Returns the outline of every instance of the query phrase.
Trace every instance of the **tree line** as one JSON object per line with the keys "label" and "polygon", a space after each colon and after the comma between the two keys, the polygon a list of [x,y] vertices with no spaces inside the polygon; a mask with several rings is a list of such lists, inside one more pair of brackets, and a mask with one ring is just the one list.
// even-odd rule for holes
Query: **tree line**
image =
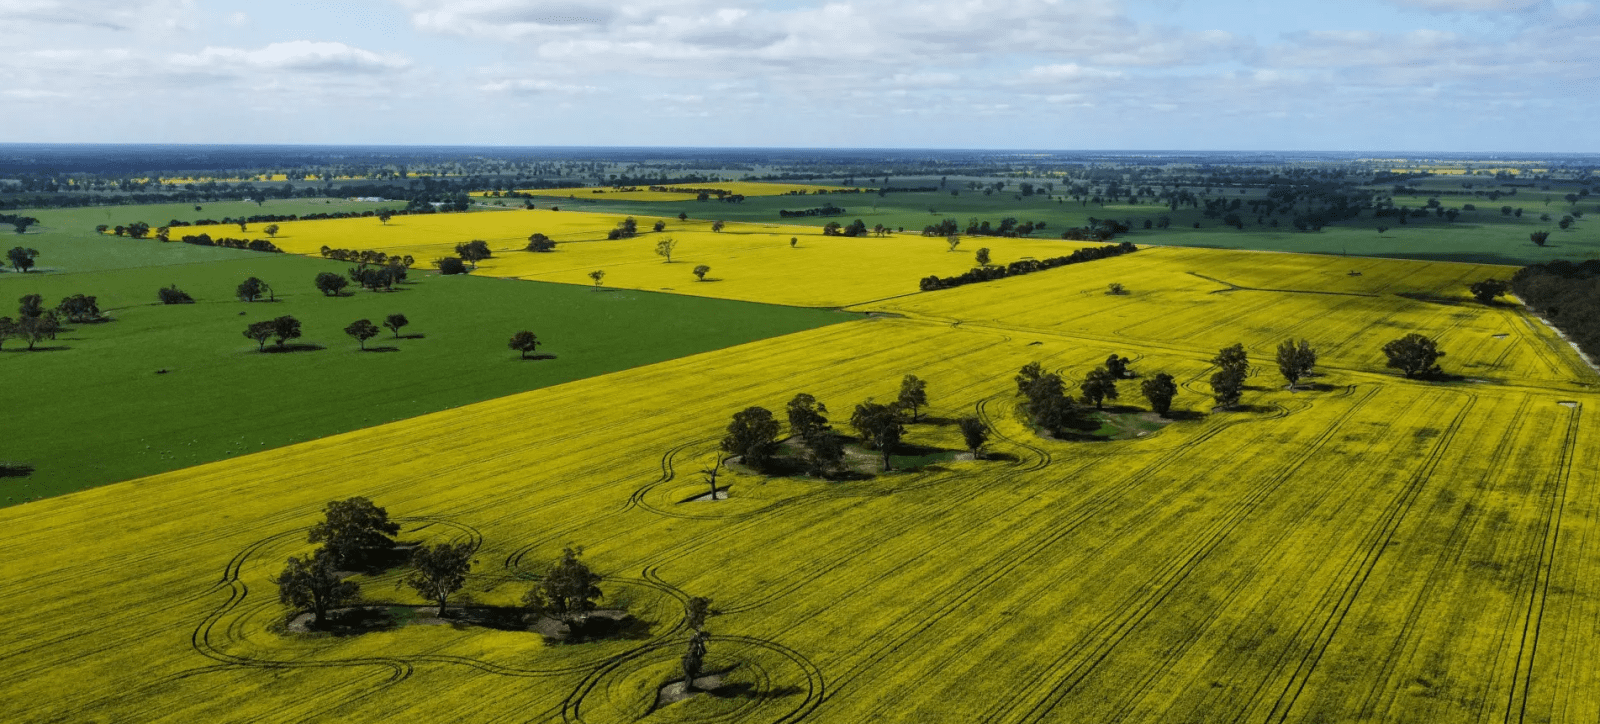
{"label": "tree line", "polygon": [[1529,307],[1535,310],[1572,340],[1592,359],[1600,359],[1600,260],[1591,259],[1578,263],[1562,260],[1524,267],[1513,275],[1510,284],[1512,291]]}
{"label": "tree line", "polygon": [[987,249],[980,250],[982,266],[976,267],[961,275],[953,277],[940,277],[933,275],[921,280],[919,286],[922,291],[931,291],[1026,274],[1067,265],[1113,257],[1137,251],[1137,247],[1129,241],[1116,244],[1078,249],[1066,256],[1049,258],[1042,260],[1020,260],[1003,267],[986,264]]}

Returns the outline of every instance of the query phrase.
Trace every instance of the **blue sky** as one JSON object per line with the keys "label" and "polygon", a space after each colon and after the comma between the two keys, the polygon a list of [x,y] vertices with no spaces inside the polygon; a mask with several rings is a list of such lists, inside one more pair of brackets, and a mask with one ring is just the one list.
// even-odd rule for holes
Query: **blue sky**
{"label": "blue sky", "polygon": [[0,57],[0,139],[13,142],[308,143],[1267,150],[1598,152],[1600,144],[1588,129],[1596,117],[1600,10],[1594,3],[1539,0],[1352,0],[1347,2],[1146,0],[330,0],[255,3],[220,0],[0,0],[9,47]]}

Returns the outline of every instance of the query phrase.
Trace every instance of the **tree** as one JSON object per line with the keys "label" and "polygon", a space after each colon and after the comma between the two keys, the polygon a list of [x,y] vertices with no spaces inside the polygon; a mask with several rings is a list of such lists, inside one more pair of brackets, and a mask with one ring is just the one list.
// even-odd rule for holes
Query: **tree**
{"label": "tree", "polygon": [[279,588],[280,602],[297,610],[310,610],[314,615],[313,625],[323,625],[328,610],[356,600],[359,596],[359,587],[356,583],[343,580],[338,574],[336,561],[326,548],[320,548],[313,554],[306,557],[290,557],[285,568],[273,581]]}
{"label": "tree", "polygon": [[798,243],[797,237],[791,237],[790,244],[791,248],[796,248]]}
{"label": "tree", "polygon": [[1161,372],[1141,382],[1141,386],[1143,394],[1150,403],[1153,411],[1165,417],[1177,392],[1177,386],[1173,377],[1169,373]]}
{"label": "tree", "polygon": [[1126,295],[1127,291],[1123,284],[1116,282],[1108,284],[1107,293],[1109,295]]}
{"label": "tree", "polygon": [[1302,339],[1297,345],[1293,340],[1285,340],[1277,347],[1277,364],[1281,374],[1289,383],[1289,389],[1293,391],[1298,380],[1311,372],[1316,362],[1316,353],[1307,340]]}
{"label": "tree", "polygon": [[279,348],[283,348],[287,340],[301,337],[300,321],[291,316],[286,315],[276,318],[271,321],[274,339]]}
{"label": "tree", "polygon": [[466,274],[468,270],[463,260],[457,257],[444,257],[433,262],[442,275],[451,275]]}
{"label": "tree", "polygon": [[404,314],[392,314],[387,316],[383,325],[391,330],[396,338],[399,338],[399,330],[410,323]]}
{"label": "tree", "polygon": [[903,378],[901,387],[897,399],[897,403],[901,409],[909,408],[912,412],[912,422],[918,422],[918,408],[927,405],[926,384],[914,375],[907,374]]}
{"label": "tree", "polygon": [[172,304],[191,303],[194,301],[192,297],[186,293],[178,289],[175,284],[167,288],[158,289],[158,296],[161,302],[165,304]]}
{"label": "tree", "polygon": [[946,242],[949,248],[948,249],[949,252],[954,252],[960,243],[960,238],[954,235],[947,237]]}
{"label": "tree", "polygon": [[264,351],[264,345],[266,340],[272,337],[274,330],[272,321],[261,321],[259,322],[251,323],[244,332],[244,336],[258,342],[258,351]]}
{"label": "tree", "polygon": [[865,444],[880,451],[883,462],[883,468],[886,472],[891,470],[891,455],[905,432],[901,424],[900,411],[894,406],[868,401],[857,405],[850,421],[851,426],[856,430]]}
{"label": "tree", "polygon": [[1247,354],[1242,344],[1237,343],[1219,351],[1218,355],[1212,360],[1213,364],[1225,368],[1236,368],[1243,373],[1248,371],[1249,367]]}
{"label": "tree", "polygon": [[376,216],[383,225],[387,225],[390,220],[393,216],[395,212],[385,209],[377,212]]}
{"label": "tree", "polygon": [[58,305],[56,311],[67,318],[71,322],[89,322],[101,319],[101,314],[97,304],[97,297],[78,294],[64,298]]}
{"label": "tree", "polygon": [[277,224],[270,224],[262,229],[270,237],[275,237],[280,228]]}
{"label": "tree", "polygon": [[524,606],[532,611],[555,616],[570,624],[596,608],[595,600],[603,595],[597,584],[603,579],[579,560],[581,549],[569,548],[565,548],[561,558],[538,585],[531,589],[523,598]]}
{"label": "tree", "polygon": [[554,250],[556,243],[543,233],[534,233],[528,239],[527,251],[536,252],[550,252]]}
{"label": "tree", "polygon": [[593,280],[594,284],[597,289],[601,286],[606,273],[604,270],[595,270],[588,274],[589,278]]}
{"label": "tree", "polygon": [[798,393],[787,405],[786,411],[791,435],[808,442],[821,435],[832,433],[828,422],[826,406],[808,393]]}
{"label": "tree", "polygon": [[236,287],[236,295],[242,300],[248,302],[252,302],[262,296],[265,291],[266,283],[255,277],[250,277]]}
{"label": "tree", "polygon": [[315,277],[314,282],[315,286],[327,296],[339,296],[342,289],[348,285],[349,281],[346,277],[332,272],[321,272]]}
{"label": "tree", "polygon": [[477,262],[491,257],[492,253],[485,241],[481,240],[474,240],[457,244],[455,248],[456,255],[466,262],[471,264],[471,268],[475,271]]}
{"label": "tree", "polygon": [[1097,409],[1102,409],[1103,401],[1107,399],[1114,400],[1118,399],[1118,392],[1116,386],[1116,377],[1105,366],[1092,369],[1086,376],[1080,387],[1084,401],[1095,405]]}
{"label": "tree", "polygon": [[706,651],[705,642],[709,636],[705,631],[695,630],[691,635],[688,641],[688,648],[682,660],[682,664],[685,677],[685,692],[692,690],[694,681],[701,672]]}
{"label": "tree", "polygon": [[1107,359],[1104,366],[1111,374],[1114,379],[1122,379],[1129,376],[1128,364],[1132,361],[1128,358],[1124,357],[1120,357],[1115,354],[1111,354]]}
{"label": "tree", "polygon": [[148,223],[140,221],[131,223],[126,229],[129,236],[137,239],[141,239],[148,235],[150,231],[150,227]]}
{"label": "tree", "polygon": [[1510,285],[1503,281],[1491,278],[1470,285],[1469,290],[1478,301],[1484,304],[1491,304],[1496,297],[1504,296],[1510,289]]}
{"label": "tree", "polygon": [[721,232],[725,226],[725,221],[718,220],[713,222],[710,229],[714,232]]}
{"label": "tree", "polygon": [[345,333],[358,340],[363,351],[365,342],[380,333],[379,328],[368,319],[363,319],[355,321],[344,329]]}
{"label": "tree", "polygon": [[677,217],[680,222],[688,220],[688,215],[684,212],[680,212]]}
{"label": "tree", "polygon": [[17,320],[14,326],[16,335],[26,340],[29,351],[33,350],[38,342],[48,337],[53,339],[60,330],[60,325],[58,319],[53,311],[48,311],[36,316],[24,316]]}
{"label": "tree", "polygon": [[1387,367],[1400,369],[1408,379],[1421,375],[1436,375],[1441,371],[1436,362],[1438,358],[1444,356],[1444,352],[1439,350],[1434,340],[1418,333],[1411,333],[1385,344],[1382,349],[1388,359]]}
{"label": "tree", "polygon": [[1545,246],[1550,235],[1550,232],[1541,230],[1530,234],[1530,240],[1537,245],[1542,247]]}
{"label": "tree", "polygon": [[17,246],[7,252],[7,257],[16,271],[26,273],[35,266],[35,259],[40,253],[34,249]]}
{"label": "tree", "polygon": [[1380,236],[1390,228],[1388,226],[1380,225],[1376,227],[1377,232]]}
{"label": "tree", "polygon": [[373,504],[368,498],[358,496],[340,501],[330,501],[324,508],[325,519],[309,529],[308,542],[323,543],[337,567],[348,570],[371,562],[377,554],[390,551],[395,544],[391,537],[399,532],[400,526],[389,520],[386,510]]}
{"label": "tree", "polygon": [[20,332],[19,328],[16,322],[9,317],[0,317],[0,346],[3,346],[4,341],[14,336],[18,336]]}
{"label": "tree", "polygon": [[19,298],[19,318],[24,319],[38,317],[44,314],[45,310],[42,301],[42,295],[36,294],[27,294]]}
{"label": "tree", "polygon": [[421,545],[412,552],[412,571],[403,582],[423,597],[438,602],[438,616],[443,617],[448,597],[462,588],[473,561],[474,545],[464,542],[455,544],[443,543],[433,546]]}
{"label": "tree", "polygon": [[824,430],[805,440],[807,451],[805,457],[807,473],[819,477],[825,477],[833,472],[844,462],[844,446],[832,432],[831,427]]}
{"label": "tree", "polygon": [[704,479],[708,484],[711,490],[711,500],[716,500],[718,489],[716,484],[716,480],[719,472],[726,460],[726,456],[718,455],[715,462],[709,468],[704,468],[700,471]]}
{"label": "tree", "polygon": [[697,596],[691,598],[686,605],[685,626],[692,631],[698,631],[703,629],[705,620],[710,612],[711,599]]}
{"label": "tree", "polygon": [[979,248],[975,254],[975,261],[980,266],[988,266],[990,263],[990,250],[987,248]]}
{"label": "tree", "polygon": [[721,449],[731,455],[737,455],[745,465],[759,469],[769,460],[776,442],[779,426],[770,411],[757,405],[734,414],[720,445]]}
{"label": "tree", "polygon": [[540,343],[535,334],[530,331],[523,330],[515,333],[508,343],[508,347],[513,350],[520,351],[522,359],[526,359],[529,352],[535,351]]}
{"label": "tree", "polygon": [[653,231],[658,232],[662,232],[666,227],[666,221],[657,220],[653,225]]}
{"label": "tree", "polygon": [[1215,400],[1220,407],[1230,407],[1237,404],[1241,397],[1245,374],[1244,370],[1238,367],[1223,367],[1211,377],[1210,382]]}
{"label": "tree", "polygon": [[712,269],[707,265],[702,264],[697,266],[693,269],[693,273],[697,277],[697,281],[705,282],[705,275]]}
{"label": "tree", "polygon": [[975,461],[980,458],[982,448],[986,443],[989,436],[989,429],[980,419],[974,416],[960,418],[958,425],[962,433],[965,444],[972,454]]}
{"label": "tree", "polygon": [[665,263],[671,263],[671,256],[677,244],[675,240],[670,237],[665,237],[657,242],[655,250],[656,254],[665,258]]}

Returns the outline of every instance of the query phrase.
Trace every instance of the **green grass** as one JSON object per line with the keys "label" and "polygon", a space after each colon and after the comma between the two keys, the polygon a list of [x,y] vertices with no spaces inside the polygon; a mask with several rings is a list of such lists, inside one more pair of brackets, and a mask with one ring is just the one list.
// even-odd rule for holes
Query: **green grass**
{"label": "green grass", "polygon": [[[118,250],[126,265],[92,271],[0,275],[0,315],[11,315],[13,300],[30,293],[42,294],[48,306],[75,292],[97,296],[101,309],[116,321],[75,325],[31,353],[15,338],[0,351],[0,374],[8,381],[5,435],[0,438],[0,459],[35,466],[30,477],[0,479],[0,499],[10,504],[267,449],[533,389],[852,319],[837,312],[631,291],[596,291],[578,286],[473,277],[443,277],[414,269],[411,282],[393,293],[359,291],[340,298],[325,298],[311,283],[318,271],[343,272],[351,265],[304,257],[111,238],[55,238],[29,234],[29,244],[41,250],[41,262],[53,256],[95,258],[95,245]],[[303,322],[301,343],[325,349],[263,354],[241,333],[248,323],[290,314]],[[366,344],[384,351],[361,352],[343,328],[361,317],[380,323],[389,313],[405,313],[412,322],[396,340],[387,330]],[[524,361],[506,346],[511,334],[523,328],[537,333],[551,359]],[[241,303],[233,295],[239,281],[257,275],[275,287],[278,302]],[[173,283],[196,298],[196,304],[167,306],[156,301],[156,289]],[[562,410],[529,410],[526,425],[550,424]]]}

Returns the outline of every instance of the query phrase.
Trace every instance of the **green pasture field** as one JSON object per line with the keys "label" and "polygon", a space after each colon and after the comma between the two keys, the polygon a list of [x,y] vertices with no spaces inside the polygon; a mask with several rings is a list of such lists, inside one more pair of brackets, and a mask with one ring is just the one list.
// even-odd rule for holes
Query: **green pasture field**
{"label": "green pasture field", "polygon": [[[96,236],[90,226],[87,234],[64,229],[20,237],[54,273],[0,274],[0,316],[12,316],[16,298],[40,293],[50,307],[71,293],[94,295],[110,322],[72,325],[31,353],[20,339],[5,341],[0,361],[8,392],[0,459],[35,466],[28,477],[0,477],[0,502],[11,504],[303,441],[568,381],[840,322],[853,316],[835,312],[632,291],[598,291],[570,285],[470,277],[442,277],[420,268],[395,292],[374,292],[348,287],[341,298],[325,297],[311,282],[320,271],[344,273],[350,264],[303,257]],[[303,337],[293,342],[324,348],[261,354],[242,333],[248,323],[290,314],[302,322]],[[362,317],[379,324],[391,313],[404,313],[411,321],[398,340],[386,329],[363,352],[342,329]],[[523,328],[536,333],[553,359],[523,361],[506,346],[510,335]],[[235,286],[252,275],[271,283],[278,301],[246,303],[235,298]],[[157,301],[157,289],[173,284],[196,298],[196,304],[167,306]],[[121,207],[118,219],[155,218],[144,209]],[[78,221],[99,211],[78,210]],[[531,417],[525,425],[549,424]]]}

